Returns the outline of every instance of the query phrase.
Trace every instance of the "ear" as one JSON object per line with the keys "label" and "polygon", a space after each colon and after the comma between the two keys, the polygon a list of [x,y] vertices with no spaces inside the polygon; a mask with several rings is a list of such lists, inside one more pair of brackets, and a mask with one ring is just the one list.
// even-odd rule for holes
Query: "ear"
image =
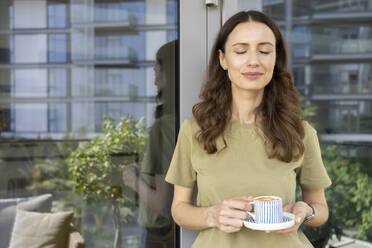
{"label": "ear", "polygon": [[219,49],[218,51],[219,53],[219,58],[220,64],[224,70],[227,70],[227,67],[225,55],[222,51],[222,50]]}

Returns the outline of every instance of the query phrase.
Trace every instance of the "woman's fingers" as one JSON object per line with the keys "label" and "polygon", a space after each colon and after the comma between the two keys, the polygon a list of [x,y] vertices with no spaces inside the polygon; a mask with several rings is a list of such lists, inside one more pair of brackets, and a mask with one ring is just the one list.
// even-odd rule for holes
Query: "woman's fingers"
{"label": "woman's fingers", "polygon": [[238,228],[241,228],[243,225],[243,220],[241,219],[232,218],[225,216],[220,216],[219,219],[219,223],[225,226],[230,226]]}
{"label": "woman's fingers", "polygon": [[251,211],[252,209],[250,202],[253,201],[253,197],[242,196],[237,197],[225,200],[218,206],[218,214],[217,220],[219,229],[224,232],[235,232],[240,230],[243,225],[243,221],[248,217],[247,211]]}
{"label": "woman's fingers", "polygon": [[306,205],[303,204],[303,202],[297,202],[294,204],[288,205],[284,207],[284,212],[285,210],[288,206],[288,210],[287,211],[290,212],[295,215],[295,225],[289,228],[277,231],[274,231],[274,233],[287,234],[294,232],[296,232],[302,223],[304,219],[306,216]]}
{"label": "woman's fingers", "polygon": [[246,211],[237,210],[233,209],[222,209],[220,212],[220,216],[222,216],[232,218],[244,220],[248,217],[248,215]]}
{"label": "woman's fingers", "polygon": [[294,204],[290,204],[288,205],[287,205],[283,207],[283,211],[288,212],[292,213],[290,212],[292,212],[292,207],[293,209]]}
{"label": "woman's fingers", "polygon": [[252,209],[252,204],[249,203],[252,201],[250,198],[246,197],[242,197],[240,198],[234,198],[226,200],[223,201],[222,205],[231,209],[236,209],[244,211],[251,211]]}
{"label": "woman's fingers", "polygon": [[224,226],[224,225],[220,227],[220,229],[222,232],[229,233],[236,232],[240,230],[242,228],[240,227],[228,226]]}

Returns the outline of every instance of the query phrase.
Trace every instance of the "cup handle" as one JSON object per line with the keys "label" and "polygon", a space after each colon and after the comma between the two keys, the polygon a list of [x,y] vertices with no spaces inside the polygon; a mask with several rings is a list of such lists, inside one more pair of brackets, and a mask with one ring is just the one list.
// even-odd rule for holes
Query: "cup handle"
{"label": "cup handle", "polygon": [[[252,217],[254,221],[256,220],[255,216],[256,215],[251,212],[247,211],[248,215]],[[254,205],[254,202],[250,202],[249,204]]]}

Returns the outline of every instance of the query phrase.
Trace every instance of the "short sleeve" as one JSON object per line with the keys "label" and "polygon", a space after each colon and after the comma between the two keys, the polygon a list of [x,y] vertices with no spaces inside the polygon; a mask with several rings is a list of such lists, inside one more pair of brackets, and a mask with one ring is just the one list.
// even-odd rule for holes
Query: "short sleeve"
{"label": "short sleeve", "polygon": [[196,171],[193,169],[191,161],[191,145],[192,145],[191,141],[192,133],[190,130],[190,125],[187,120],[182,124],[179,134],[177,142],[173,155],[170,166],[167,173],[165,180],[169,183],[186,187],[190,188],[194,186],[196,179]]}
{"label": "short sleeve", "polygon": [[328,175],[322,160],[320,147],[318,138],[316,130],[312,127],[306,122],[304,123],[305,133],[304,143],[305,147],[304,156],[303,162],[300,169],[298,173],[299,182],[302,188],[307,189],[322,189],[327,187],[331,185],[331,181]]}
{"label": "short sleeve", "polygon": [[156,120],[150,130],[146,150],[140,169],[141,174],[148,174],[153,176],[156,174],[165,175],[167,171],[173,154],[175,142],[175,137],[174,118],[164,116],[157,120]]}

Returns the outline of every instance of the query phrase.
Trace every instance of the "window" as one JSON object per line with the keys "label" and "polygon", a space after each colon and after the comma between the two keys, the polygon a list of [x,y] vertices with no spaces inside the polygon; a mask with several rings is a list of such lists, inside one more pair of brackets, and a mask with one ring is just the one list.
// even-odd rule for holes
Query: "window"
{"label": "window", "polygon": [[49,34],[49,40],[48,45],[49,43],[48,57],[49,63],[63,63],[67,62],[67,58],[68,54],[67,49],[67,35],[65,34]]}
{"label": "window", "polygon": [[61,3],[48,1],[48,27],[51,28],[62,28],[67,27],[67,6],[64,2],[59,2]]}

